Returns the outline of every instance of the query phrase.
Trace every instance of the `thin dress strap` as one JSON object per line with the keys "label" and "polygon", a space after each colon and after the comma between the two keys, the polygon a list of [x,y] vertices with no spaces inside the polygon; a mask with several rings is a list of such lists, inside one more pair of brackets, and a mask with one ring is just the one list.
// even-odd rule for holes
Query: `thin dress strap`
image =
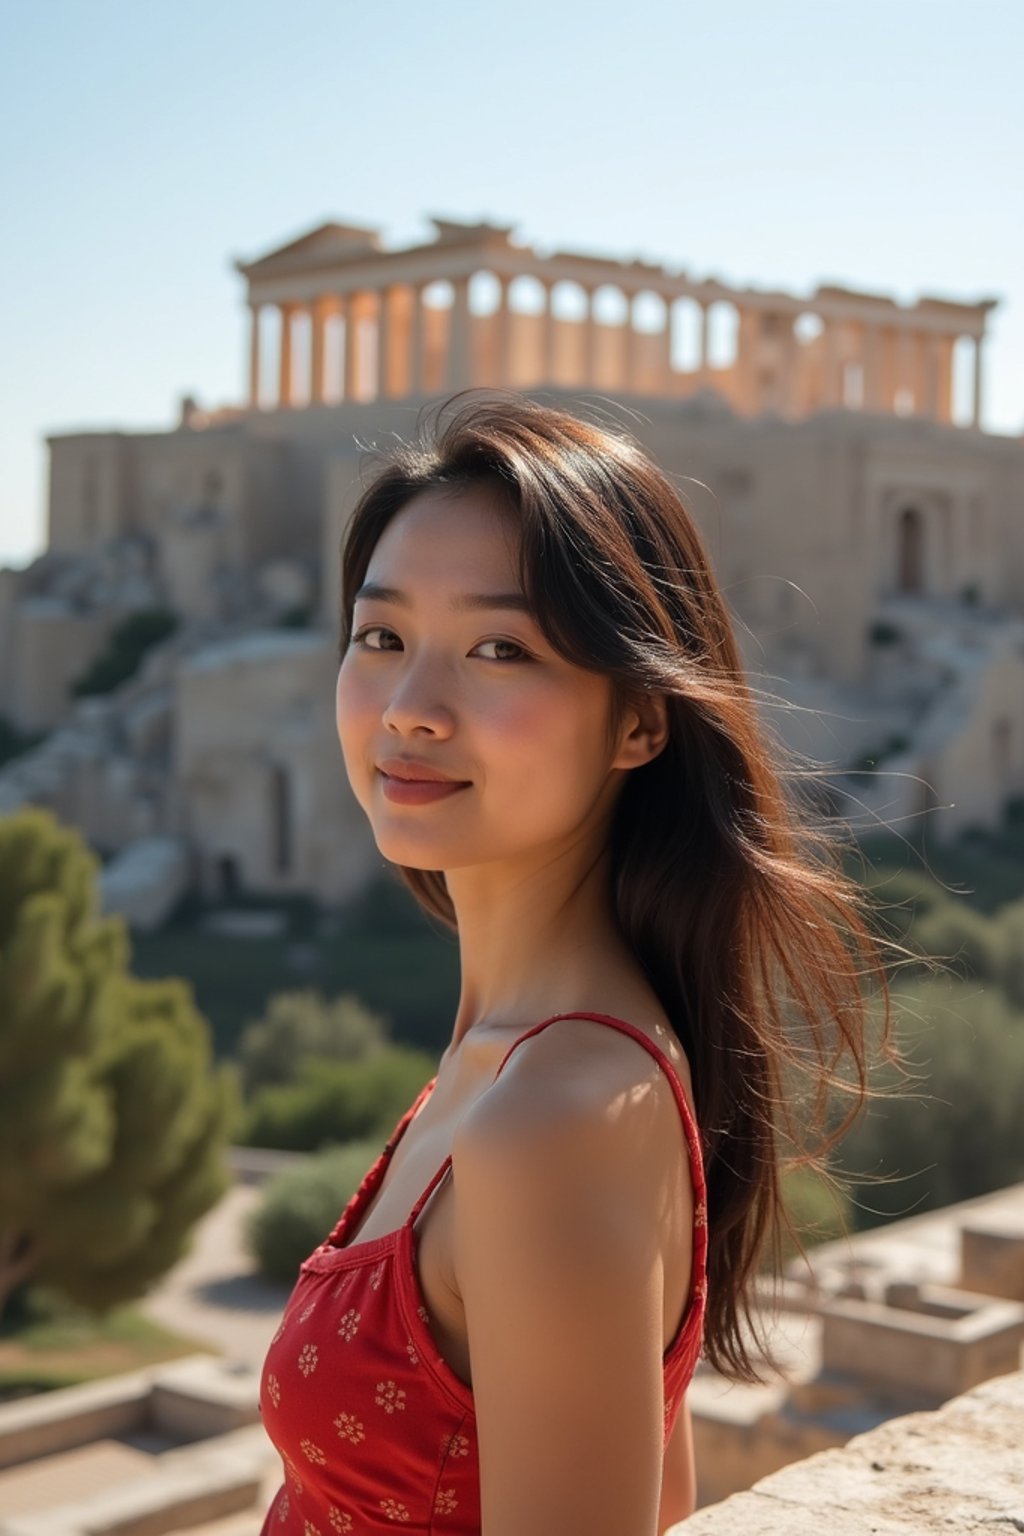
{"label": "thin dress strap", "polygon": [[[705,1195],[699,1134],[677,1070],[668,1055],[638,1027],[616,1017],[598,1013],[579,1011],[553,1015],[528,1029],[513,1041],[495,1073],[495,1082],[517,1046],[561,1019],[574,1018],[587,1019],[607,1025],[629,1034],[641,1044],[663,1069],[672,1085],[683,1122],[690,1153],[691,1165],[695,1175],[695,1195],[701,1220]],[[412,1227],[429,1198],[451,1166],[453,1156],[449,1153],[415,1204],[405,1224]]]}

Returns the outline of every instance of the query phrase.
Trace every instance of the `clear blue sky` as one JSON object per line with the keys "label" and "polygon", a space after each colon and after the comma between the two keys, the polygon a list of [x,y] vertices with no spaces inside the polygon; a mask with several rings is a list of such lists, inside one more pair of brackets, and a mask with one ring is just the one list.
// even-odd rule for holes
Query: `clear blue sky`
{"label": "clear blue sky", "polygon": [[5,213],[0,282],[5,301],[1,410],[0,563],[22,563],[42,546],[46,431],[171,425],[182,392],[214,405],[243,398],[247,328],[234,256],[251,257],[330,217],[379,226],[389,241],[416,238],[429,212],[515,223],[523,240],[667,261],[700,276],[806,291],[828,279],[912,299],[922,293],[1002,300],[991,327],[985,426],[1000,433],[1024,430],[1024,113],[1021,104],[1024,9],[1016,0],[812,0],[520,0],[508,7],[467,0],[273,0],[0,0],[0,205]]}

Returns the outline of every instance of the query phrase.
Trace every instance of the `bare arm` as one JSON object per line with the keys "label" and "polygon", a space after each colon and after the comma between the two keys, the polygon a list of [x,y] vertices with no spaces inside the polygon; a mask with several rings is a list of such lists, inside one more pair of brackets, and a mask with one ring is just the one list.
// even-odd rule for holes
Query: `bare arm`
{"label": "bare arm", "polygon": [[658,1518],[658,1536],[666,1536],[673,1526],[684,1520],[696,1510],[696,1475],[691,1414],[688,1401],[685,1396],[678,1412],[671,1436],[665,1449],[660,1508]]}
{"label": "bare arm", "polygon": [[480,1453],[483,1536],[563,1536],[575,1530],[594,1536],[658,1536],[663,1429],[663,1275],[657,1240],[658,1179],[650,1176],[650,1103],[641,1095],[614,1108],[588,1102],[585,1092],[562,1093],[548,1081],[532,1098],[510,1096],[486,1118],[467,1116],[459,1129],[453,1154],[455,1270],[467,1321]]}

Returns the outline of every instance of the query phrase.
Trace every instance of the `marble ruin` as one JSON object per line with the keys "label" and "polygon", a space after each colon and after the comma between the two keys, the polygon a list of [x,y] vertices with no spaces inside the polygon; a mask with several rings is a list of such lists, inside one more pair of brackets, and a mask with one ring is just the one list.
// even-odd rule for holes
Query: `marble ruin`
{"label": "marble ruin", "polygon": [[[185,881],[209,896],[306,892],[335,903],[356,895],[381,865],[344,781],[333,721],[340,540],[373,445],[413,434],[422,408],[463,387],[522,389],[633,432],[678,481],[715,562],[768,723],[791,746],[831,766],[837,807],[860,825],[927,817],[933,837],[998,823],[1008,801],[1024,793],[1024,444],[981,430],[984,340],[994,300],[895,299],[826,285],[807,297],[733,286],[650,262],[534,248],[514,240],[512,228],[435,219],[429,241],[390,249],[376,230],[331,222],[254,260],[236,262],[251,317],[247,401],[210,411],[187,398],[171,431],[62,433],[51,437],[48,548],[25,569],[0,571],[0,718],[36,744],[0,768],[0,812],[33,800],[78,824],[106,858],[109,896],[141,926],[162,922]],[[171,609],[179,625],[113,693],[77,699],[69,691],[128,613]]]}

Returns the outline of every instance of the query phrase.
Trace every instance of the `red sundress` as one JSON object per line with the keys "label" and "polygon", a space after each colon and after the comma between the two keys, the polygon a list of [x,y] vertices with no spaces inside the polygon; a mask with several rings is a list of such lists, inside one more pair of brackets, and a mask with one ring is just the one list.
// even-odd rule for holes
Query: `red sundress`
{"label": "red sundress", "polygon": [[[369,1536],[397,1528],[440,1536],[481,1536],[480,1489],[473,1393],[438,1352],[416,1272],[416,1218],[452,1163],[449,1154],[398,1230],[345,1247],[345,1238],[379,1188],[395,1146],[433,1088],[436,1077],[416,1096],[329,1235],[305,1261],[265,1359],[259,1402],[266,1430],[283,1458],[285,1479],[265,1518],[260,1536]],[[557,1014],[521,1034],[503,1058],[498,1073],[519,1044],[562,1017],[587,1018],[630,1034],[657,1060],[671,1081],[683,1121],[693,1182],[695,1218],[690,1291],[679,1329],[664,1355],[664,1438],[667,1442],[702,1345],[705,1306],[707,1237],[706,1192],[699,1135],[677,1073],[668,1056],[636,1026],[600,1013]]]}

